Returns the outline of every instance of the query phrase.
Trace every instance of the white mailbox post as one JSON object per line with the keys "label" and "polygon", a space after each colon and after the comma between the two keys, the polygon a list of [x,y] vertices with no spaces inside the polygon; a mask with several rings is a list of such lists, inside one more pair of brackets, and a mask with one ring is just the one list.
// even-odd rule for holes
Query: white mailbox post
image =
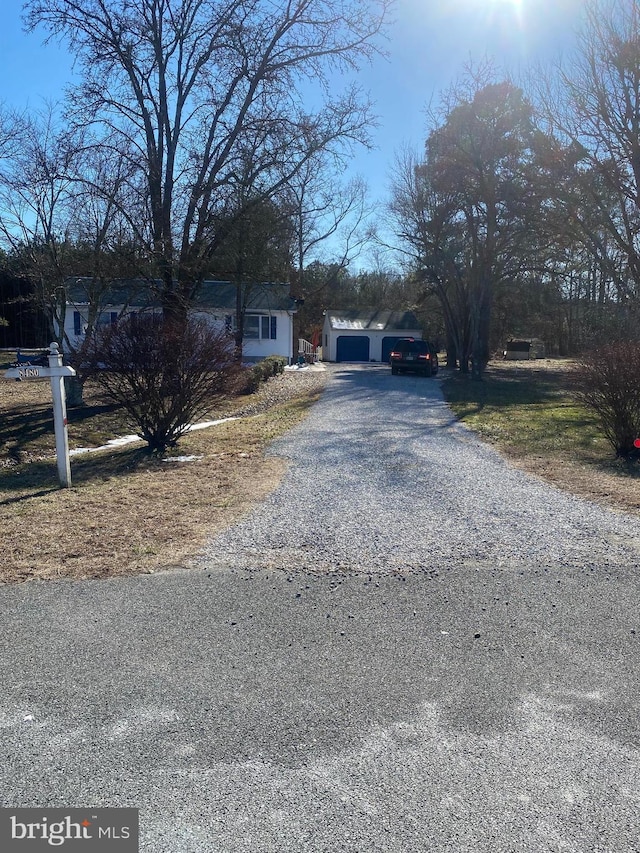
{"label": "white mailbox post", "polygon": [[71,476],[67,425],[66,398],[64,383],[64,376],[75,376],[76,372],[72,367],[62,365],[62,357],[57,343],[53,342],[50,346],[48,357],[49,366],[33,365],[27,363],[10,368],[4,372],[4,379],[26,380],[50,378],[53,403],[54,424],[58,472],[61,487],[71,487]]}

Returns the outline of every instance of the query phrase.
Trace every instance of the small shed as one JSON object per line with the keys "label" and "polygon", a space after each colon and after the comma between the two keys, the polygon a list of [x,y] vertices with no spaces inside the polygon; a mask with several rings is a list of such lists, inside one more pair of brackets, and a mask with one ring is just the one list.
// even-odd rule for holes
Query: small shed
{"label": "small shed", "polygon": [[410,311],[396,311],[367,308],[341,310],[328,309],[325,314],[322,343],[323,360],[333,362],[388,362],[390,353],[395,342],[402,337],[422,338],[422,330],[414,313]]}
{"label": "small shed", "polygon": [[531,341],[527,340],[511,340],[507,342],[503,355],[505,360],[528,360],[531,356]]}

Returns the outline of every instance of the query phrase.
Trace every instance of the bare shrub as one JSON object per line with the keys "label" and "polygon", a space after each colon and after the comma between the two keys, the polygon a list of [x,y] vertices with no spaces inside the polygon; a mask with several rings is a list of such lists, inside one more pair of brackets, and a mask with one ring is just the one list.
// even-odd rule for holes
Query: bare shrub
{"label": "bare shrub", "polygon": [[93,359],[96,379],[111,398],[125,408],[151,451],[162,452],[168,447],[174,446],[190,425],[207,413],[212,403],[231,394],[235,389],[240,368],[234,358],[233,341],[225,332],[214,329],[203,319],[189,317],[186,321],[177,322],[152,314],[137,314],[121,318],[116,325],[97,331],[93,343]]}
{"label": "bare shrub", "polygon": [[596,413],[600,420],[604,434],[619,457],[630,457],[638,455],[633,441],[640,436],[640,342],[618,342],[595,349],[580,359],[575,376],[578,398],[582,404]]}

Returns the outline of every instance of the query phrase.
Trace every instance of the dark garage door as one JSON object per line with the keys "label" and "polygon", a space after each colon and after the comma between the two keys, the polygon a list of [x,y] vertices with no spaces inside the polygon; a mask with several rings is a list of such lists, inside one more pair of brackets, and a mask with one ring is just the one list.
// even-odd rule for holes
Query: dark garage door
{"label": "dark garage door", "polygon": [[337,340],[336,362],[349,361],[369,361],[370,341],[368,336],[339,336]]}
{"label": "dark garage door", "polygon": [[381,357],[382,363],[388,363],[390,354],[396,341],[398,340],[400,336],[394,336],[392,337],[384,337],[382,341],[382,353]]}

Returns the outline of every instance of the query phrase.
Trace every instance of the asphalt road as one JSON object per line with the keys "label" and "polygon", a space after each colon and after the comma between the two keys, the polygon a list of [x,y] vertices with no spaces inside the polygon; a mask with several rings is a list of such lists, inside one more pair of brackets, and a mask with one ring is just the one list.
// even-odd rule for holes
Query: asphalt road
{"label": "asphalt road", "polygon": [[574,498],[513,470],[454,421],[440,396],[438,380],[391,375],[384,367],[364,366],[335,370],[323,398],[306,422],[273,448],[292,459],[288,475],[270,499],[233,529],[216,538],[195,570],[108,581],[35,583],[0,589],[0,658],[1,804],[7,806],[134,806],[140,808],[141,850],[145,853],[334,853],[338,851],[596,853],[640,852],[640,726],[638,721],[640,617],[640,521]]}

